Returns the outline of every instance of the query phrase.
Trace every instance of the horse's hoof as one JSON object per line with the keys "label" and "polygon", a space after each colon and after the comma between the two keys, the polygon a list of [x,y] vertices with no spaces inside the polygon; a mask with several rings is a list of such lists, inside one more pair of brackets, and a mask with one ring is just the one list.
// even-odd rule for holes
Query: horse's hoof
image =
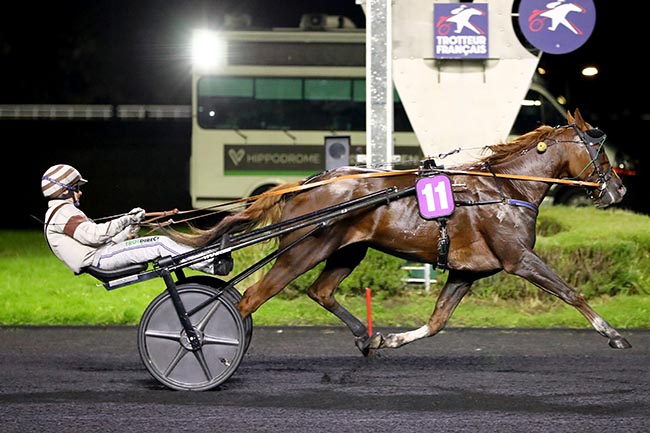
{"label": "horse's hoof", "polygon": [[363,337],[357,337],[355,340],[355,344],[359,350],[360,350],[364,357],[367,357],[371,349],[370,348],[370,339],[367,335]]}
{"label": "horse's hoof", "polygon": [[624,338],[620,336],[609,339],[609,346],[616,349],[625,349],[630,348],[632,347],[630,343]]}
{"label": "horse's hoof", "polygon": [[375,355],[374,350],[379,349],[384,339],[382,335],[378,333],[376,333],[371,337],[366,336],[362,337],[358,337],[355,342],[357,347],[362,353],[366,357]]}

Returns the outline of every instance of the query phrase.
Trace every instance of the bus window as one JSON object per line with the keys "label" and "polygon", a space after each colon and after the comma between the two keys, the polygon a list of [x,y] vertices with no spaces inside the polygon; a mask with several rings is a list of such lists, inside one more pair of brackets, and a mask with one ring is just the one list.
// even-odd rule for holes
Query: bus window
{"label": "bus window", "polygon": [[[205,76],[198,81],[197,92],[197,119],[199,126],[205,129],[256,129],[281,130],[365,131],[365,79],[337,78],[243,77]],[[394,92],[394,131],[399,132],[412,132],[413,130],[397,93]]]}
{"label": "bus window", "polygon": [[255,80],[255,98],[263,100],[302,100],[302,80],[294,78],[259,78]]}

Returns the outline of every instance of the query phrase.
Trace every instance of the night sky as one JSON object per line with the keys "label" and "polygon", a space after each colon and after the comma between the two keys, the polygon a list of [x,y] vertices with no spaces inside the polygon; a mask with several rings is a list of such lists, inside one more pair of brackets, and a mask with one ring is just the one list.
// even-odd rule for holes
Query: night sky
{"label": "night sky", "polygon": [[315,11],[349,16],[360,27],[366,27],[362,9],[352,0],[303,1],[197,0],[65,0],[54,2],[11,2],[0,16],[0,66],[4,77],[0,85],[0,104],[34,103],[190,104],[190,73],[189,44],[192,30],[196,28],[217,28],[222,24],[224,13],[246,13],[251,16],[253,28],[297,27],[302,13]]}
{"label": "night sky", "polygon": [[[225,13],[246,13],[251,16],[253,27],[296,27],[305,11],[347,15],[360,27],[365,27],[365,19],[361,7],[352,0],[284,0],[280,2],[259,0],[64,0],[57,2],[8,2],[0,16],[0,66],[3,77],[0,84],[0,103],[39,103],[186,104],[190,102],[188,46],[191,30],[198,27],[219,27]],[[643,96],[650,96],[643,82],[645,75],[634,71],[644,63],[646,48],[642,37],[650,8],[649,2],[616,2],[612,0],[595,0],[597,11],[596,27],[589,41],[577,50],[565,55],[543,55],[541,64],[548,67],[551,84],[569,96],[572,103],[603,120],[622,117],[634,120],[647,110]],[[587,81],[578,76],[580,67],[589,62],[600,63],[602,70],[601,75]]]}
{"label": "night sky", "polygon": [[[297,27],[302,13],[316,11],[349,16],[359,27],[365,27],[365,19],[361,7],[352,0],[284,0],[280,2],[257,0],[91,0],[65,0],[57,2],[11,2],[4,6],[0,19],[0,66],[3,76],[0,85],[0,103],[111,103],[186,104],[190,102],[188,45],[192,29],[199,27],[219,28],[225,13],[246,13],[251,16],[253,27]],[[634,71],[641,66],[646,50],[642,36],[650,9],[649,2],[616,2],[612,0],[595,0],[597,11],[596,27],[589,41],[577,50],[565,55],[543,55],[541,63],[548,68],[552,85],[569,96],[572,103],[602,120],[625,118],[635,120],[644,112],[648,112],[643,96],[650,96],[643,82],[644,75]],[[579,78],[579,68],[590,61],[601,64],[601,75],[590,80]]]}

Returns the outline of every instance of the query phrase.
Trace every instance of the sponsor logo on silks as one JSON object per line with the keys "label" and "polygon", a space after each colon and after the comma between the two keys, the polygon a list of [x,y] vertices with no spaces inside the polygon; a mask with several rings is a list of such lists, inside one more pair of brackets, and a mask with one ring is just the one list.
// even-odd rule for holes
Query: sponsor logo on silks
{"label": "sponsor logo on silks", "polygon": [[465,59],[469,58],[482,59],[488,58],[488,7],[486,3],[481,4],[467,3],[435,3],[434,8],[434,59]]}
{"label": "sponsor logo on silks", "polygon": [[573,51],[583,45],[589,38],[595,26],[596,14],[593,0],[522,0],[519,7],[518,18],[520,28],[524,36],[535,48],[550,54],[563,54]]}
{"label": "sponsor logo on silks", "polygon": [[148,237],[138,238],[131,240],[125,241],[125,246],[130,246],[140,244],[150,243],[157,242],[159,238],[159,236],[150,236]]}

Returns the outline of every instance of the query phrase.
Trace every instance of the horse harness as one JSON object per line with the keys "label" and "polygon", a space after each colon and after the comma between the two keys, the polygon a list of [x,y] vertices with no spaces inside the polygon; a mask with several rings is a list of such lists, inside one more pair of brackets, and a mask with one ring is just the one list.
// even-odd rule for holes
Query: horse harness
{"label": "horse harness", "polygon": [[[595,128],[583,131],[574,123],[570,125],[557,127],[561,128],[574,128],[581,142],[585,145],[590,157],[590,164],[594,164],[594,170],[587,179],[597,176],[598,189],[602,190],[611,177],[612,167],[604,172],[597,160],[607,135],[602,130]],[[490,165],[486,163],[485,167],[495,180],[501,199],[475,201],[471,200],[453,200],[456,206],[472,206],[490,204],[505,204],[523,207],[533,211],[536,217],[539,210],[536,205],[527,201],[507,198],[503,191],[500,178]],[[439,231],[437,268],[448,269],[448,259],[450,240],[447,225],[450,216],[435,218],[439,226]],[[424,161],[418,172],[418,177],[429,176],[435,173],[444,172],[444,167],[438,166],[432,157]],[[538,152],[543,152],[547,149],[545,143],[541,142],[536,145]],[[589,196],[593,198],[593,193],[588,191]],[[562,141],[552,140],[558,143]]]}
{"label": "horse harness", "polygon": [[[606,139],[606,134],[601,130],[597,128],[593,128],[583,132],[574,123],[572,125],[581,140],[585,145],[594,166],[594,171],[587,178],[593,178],[595,174],[600,185],[597,190],[601,191],[604,189],[608,181],[611,179],[613,168],[610,163],[609,167],[604,173],[602,170],[602,166],[598,161],[598,157],[603,148],[604,143]],[[593,192],[588,190],[588,194],[593,198]]]}
{"label": "horse harness", "polygon": [[[459,200],[455,198],[453,199],[455,206],[474,206],[490,204],[505,204],[524,207],[533,211],[537,216],[538,208],[535,204],[526,201],[507,198],[502,190],[500,179],[487,163],[486,167],[492,175],[495,180],[501,198],[497,199],[476,201],[472,200]],[[438,255],[436,267],[443,270],[448,269],[448,259],[450,244],[450,239],[447,225],[450,215],[434,218],[439,227],[439,237],[437,247]],[[423,164],[418,174],[418,177],[425,177],[445,171],[442,166],[438,166],[432,157],[423,161]]]}
{"label": "horse harness", "polygon": [[[603,171],[601,164],[598,161],[598,157],[603,149],[604,143],[607,136],[604,131],[597,128],[593,128],[583,131],[574,123],[563,126],[558,126],[555,128],[572,128],[576,133],[580,141],[572,140],[566,141],[549,139],[556,143],[572,143],[570,142],[583,143],[590,157],[590,162],[585,166],[581,173],[585,171],[589,165],[593,164],[594,169],[587,179],[590,183],[597,183],[597,190],[602,191],[606,186],[607,182],[611,179],[613,168],[611,165],[607,170]],[[592,190],[588,190],[588,194],[590,198],[594,198]],[[596,177],[596,182],[588,180],[593,178]]]}

